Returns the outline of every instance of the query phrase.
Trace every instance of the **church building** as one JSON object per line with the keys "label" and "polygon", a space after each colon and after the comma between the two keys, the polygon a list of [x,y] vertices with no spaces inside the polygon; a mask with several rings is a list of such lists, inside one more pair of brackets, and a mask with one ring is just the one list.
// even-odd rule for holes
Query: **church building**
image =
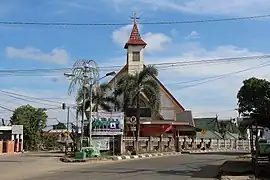
{"label": "church building", "polygon": [[[146,106],[148,106],[146,98],[142,97],[140,99],[142,103],[141,108],[140,125],[140,136],[148,136],[173,135],[196,135],[195,126],[192,115],[192,112],[185,109],[178,101],[166,88],[160,81],[158,77],[154,77],[159,84],[160,92],[160,103],[159,118],[152,118],[149,112],[150,108]],[[144,49],[147,48],[147,43],[141,38],[136,20],[135,16],[132,30],[129,38],[127,42],[124,47],[126,50],[127,55],[126,64],[118,73],[109,83],[113,87],[118,78],[120,77],[122,73],[131,73],[131,74],[142,71],[145,66]],[[131,124],[131,122],[127,121],[128,127],[128,135],[132,135],[134,128]],[[128,119],[137,113],[133,111],[125,113]]]}

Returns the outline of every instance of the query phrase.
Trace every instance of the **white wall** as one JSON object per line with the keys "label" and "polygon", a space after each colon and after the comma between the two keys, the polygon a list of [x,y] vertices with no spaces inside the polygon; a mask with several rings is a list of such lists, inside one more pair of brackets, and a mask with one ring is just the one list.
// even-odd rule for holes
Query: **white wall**
{"label": "white wall", "polygon": [[160,108],[161,108],[160,112],[161,116],[163,116],[164,119],[173,120],[175,119],[176,107],[173,102],[164,91],[160,90],[160,94],[161,98],[160,96],[161,103]]}
{"label": "white wall", "polygon": [[[136,72],[140,72],[143,68],[144,62],[144,50],[143,46],[130,46],[132,45],[128,46],[127,53],[127,59],[128,69],[128,73],[131,73],[132,74]],[[133,61],[133,52],[140,52],[140,61]]]}

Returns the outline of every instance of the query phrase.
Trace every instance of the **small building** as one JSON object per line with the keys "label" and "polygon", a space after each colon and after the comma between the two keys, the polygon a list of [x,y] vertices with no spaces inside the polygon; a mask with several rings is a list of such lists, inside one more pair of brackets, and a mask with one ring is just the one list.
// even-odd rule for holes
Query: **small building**
{"label": "small building", "polygon": [[3,153],[23,152],[23,125],[14,125],[10,126],[0,126],[0,154]]}

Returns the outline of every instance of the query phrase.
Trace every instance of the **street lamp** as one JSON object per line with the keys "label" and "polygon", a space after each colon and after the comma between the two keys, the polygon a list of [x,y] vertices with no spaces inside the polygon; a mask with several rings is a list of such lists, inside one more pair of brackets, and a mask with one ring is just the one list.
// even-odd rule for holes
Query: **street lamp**
{"label": "street lamp", "polygon": [[89,88],[90,92],[89,91],[90,96],[89,101],[90,101],[89,106],[89,141],[90,141],[89,145],[91,145],[92,137],[92,91],[93,85],[94,85],[99,81],[104,78],[110,76],[115,76],[116,74],[116,72],[114,71],[110,72],[109,72],[105,74],[106,75],[102,77],[94,81],[94,82],[90,84]]}
{"label": "street lamp", "polygon": [[[77,67],[77,69],[81,69],[83,70],[83,100],[82,119],[81,136],[80,143],[80,151],[82,148],[83,139],[84,129],[84,121],[85,105],[86,93],[87,77],[88,79],[87,73],[87,69],[89,69],[89,65],[90,64],[86,63],[83,68],[81,67]],[[92,128],[92,123],[91,119],[92,115],[92,89],[95,84],[102,79],[109,76],[113,76],[116,75],[116,72],[114,71],[104,74],[106,75],[98,79],[93,81],[93,83],[90,83],[89,86],[89,97],[90,95],[89,99],[90,103],[89,108],[89,139],[91,143],[91,138],[92,138],[91,134]],[[74,77],[75,75],[76,74],[64,73],[64,76],[69,77]]]}
{"label": "street lamp", "polygon": [[[89,63],[85,63],[84,62],[83,67],[77,67],[73,69],[81,69],[83,72],[83,78],[82,76],[83,82],[83,100],[82,117],[82,123],[81,121],[82,125],[81,130],[80,147],[80,150],[82,150],[83,139],[84,129],[84,115],[85,105],[86,93],[86,89],[85,87],[87,83],[87,79],[85,78],[89,77],[87,75],[87,71],[90,67]],[[64,76],[69,77],[75,77],[75,74],[64,73]]]}

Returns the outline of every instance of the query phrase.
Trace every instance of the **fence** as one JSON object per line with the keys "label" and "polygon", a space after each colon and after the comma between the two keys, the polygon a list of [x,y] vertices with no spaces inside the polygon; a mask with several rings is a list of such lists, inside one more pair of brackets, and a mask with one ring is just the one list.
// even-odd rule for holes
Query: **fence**
{"label": "fence", "polygon": [[[220,139],[197,139],[181,138],[181,137],[176,139],[172,138],[152,137],[140,137],[138,143],[138,148],[139,152],[143,153],[144,152],[162,152],[175,151],[188,150],[203,149],[201,148],[216,150],[214,149],[219,149],[250,150],[250,144],[249,140],[242,140]],[[114,151],[122,154],[126,154],[133,150],[137,144],[135,143],[134,138],[126,137],[120,137],[114,140],[115,147],[114,145]]]}

